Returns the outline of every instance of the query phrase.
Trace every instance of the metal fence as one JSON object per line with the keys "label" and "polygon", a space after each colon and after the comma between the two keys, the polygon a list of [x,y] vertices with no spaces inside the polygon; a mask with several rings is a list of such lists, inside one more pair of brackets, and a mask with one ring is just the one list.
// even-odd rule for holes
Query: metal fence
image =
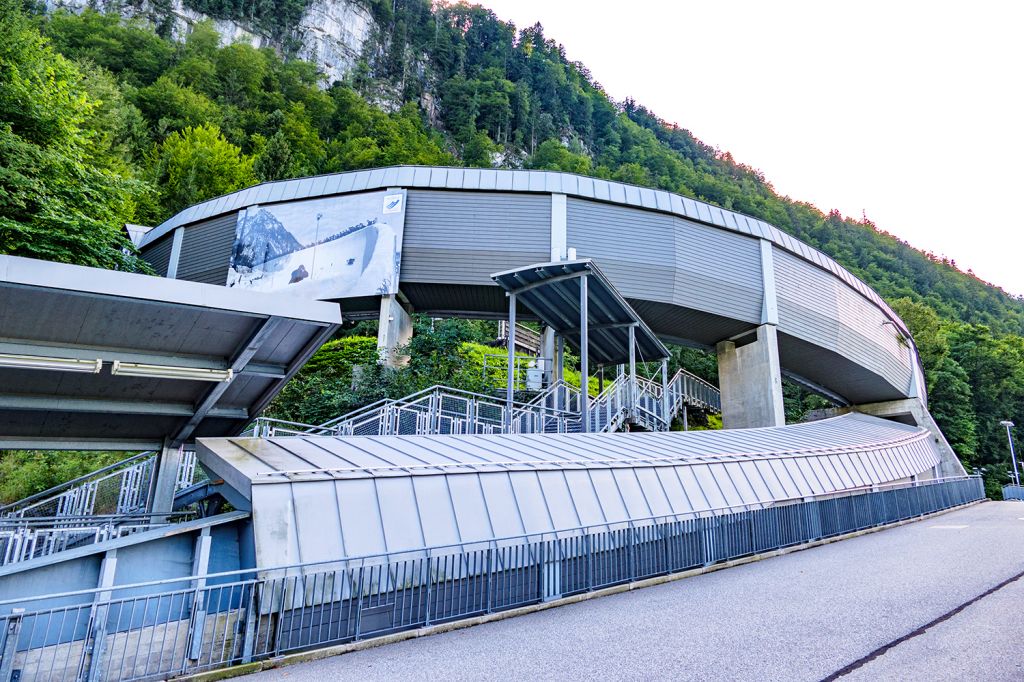
{"label": "metal fence", "polygon": [[1002,490],[1004,500],[1020,500],[1024,501],[1024,486],[1010,485],[1005,485]]}
{"label": "metal fence", "polygon": [[981,480],[973,477],[733,512],[722,510],[684,517],[663,517],[484,542],[268,570],[234,572],[0,603],[0,682],[50,680],[118,681],[156,679],[178,674],[203,671],[480,615],[686,570],[878,526],[969,503],[985,497]]}
{"label": "metal fence", "polygon": [[[38,518],[101,516],[128,514],[145,511],[149,507],[157,455],[153,452],[144,452],[0,508],[0,519],[15,517]],[[193,484],[198,472],[195,450],[184,450],[177,470],[175,490],[181,490]]]}
{"label": "metal fence", "polygon": [[0,518],[0,567],[126,536],[135,533],[188,520],[195,517],[195,512],[184,512],[155,514],[147,513],[46,517],[14,517]]}

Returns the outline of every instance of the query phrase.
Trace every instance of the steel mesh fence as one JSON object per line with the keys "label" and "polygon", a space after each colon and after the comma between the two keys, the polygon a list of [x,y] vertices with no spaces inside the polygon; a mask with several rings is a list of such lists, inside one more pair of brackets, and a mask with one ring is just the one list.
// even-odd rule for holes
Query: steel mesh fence
{"label": "steel mesh fence", "polygon": [[266,571],[183,578],[176,583],[36,598],[23,603],[0,602],[0,682],[79,679],[106,681],[157,679],[171,675],[209,670],[297,651],[337,644],[541,602],[647,578],[683,571],[908,519],[982,499],[985,494],[980,479],[969,478],[692,518],[651,519],[481,543],[471,547],[423,550]]}

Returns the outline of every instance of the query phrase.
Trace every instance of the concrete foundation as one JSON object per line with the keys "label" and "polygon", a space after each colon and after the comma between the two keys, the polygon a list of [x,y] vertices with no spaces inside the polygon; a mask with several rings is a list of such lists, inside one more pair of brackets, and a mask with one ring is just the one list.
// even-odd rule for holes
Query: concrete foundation
{"label": "concrete foundation", "polygon": [[412,320],[410,314],[398,299],[396,295],[386,295],[381,297],[381,303],[378,332],[378,353],[382,364],[392,367],[397,367],[407,364],[409,357],[400,354],[400,349],[408,344],[412,337],[413,331]]}
{"label": "concrete foundation", "polygon": [[716,347],[718,360],[719,384],[721,395],[723,427],[727,429],[784,426],[785,420],[776,326],[764,323],[749,335],[738,339],[719,342]]}
{"label": "concrete foundation", "polygon": [[912,424],[930,431],[937,448],[943,456],[936,472],[937,477],[951,477],[967,475],[964,467],[923,403],[915,398],[883,402],[836,409],[837,414],[853,411]]}

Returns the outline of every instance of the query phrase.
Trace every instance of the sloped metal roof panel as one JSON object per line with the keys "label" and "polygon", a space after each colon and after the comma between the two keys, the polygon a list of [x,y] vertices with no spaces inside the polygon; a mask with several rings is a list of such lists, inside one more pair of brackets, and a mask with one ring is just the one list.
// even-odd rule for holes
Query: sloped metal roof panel
{"label": "sloped metal roof panel", "polygon": [[199,458],[213,473],[244,489],[247,482],[253,502],[258,564],[262,566],[463,544],[552,531],[567,533],[580,526],[608,526],[657,516],[698,514],[759,507],[819,494],[832,494],[902,480],[911,475],[925,474],[940,461],[925,430],[862,415],[853,414],[813,423],[762,429],[676,433],[589,434],[240,439],[201,439]]}

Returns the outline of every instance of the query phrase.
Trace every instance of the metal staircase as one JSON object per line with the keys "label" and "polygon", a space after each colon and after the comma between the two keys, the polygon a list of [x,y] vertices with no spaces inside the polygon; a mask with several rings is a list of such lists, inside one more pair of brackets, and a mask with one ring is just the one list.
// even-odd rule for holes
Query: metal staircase
{"label": "metal staircase", "polygon": [[[62,551],[108,540],[189,518],[193,512],[150,514],[153,478],[157,460],[156,452],[144,452],[0,508],[0,566],[49,555]],[[195,451],[185,450],[182,454],[175,483],[176,492],[185,491],[193,485],[197,472]]]}
{"label": "metal staircase", "polygon": [[[355,435],[491,434],[498,433],[543,433],[580,432],[582,428],[579,389],[562,382],[557,382],[527,402],[513,403],[510,413],[505,401],[491,396],[440,386],[434,386],[400,399],[381,400],[319,425],[312,425],[267,418],[257,418],[250,433],[255,437],[298,435],[348,436]],[[668,395],[664,397],[662,383],[639,376],[633,382],[628,374],[620,375],[591,401],[586,417],[590,432],[608,432],[622,430],[628,427],[649,430],[667,430],[672,420],[689,406],[715,412],[720,411],[720,394],[715,386],[681,369],[668,383]]]}

